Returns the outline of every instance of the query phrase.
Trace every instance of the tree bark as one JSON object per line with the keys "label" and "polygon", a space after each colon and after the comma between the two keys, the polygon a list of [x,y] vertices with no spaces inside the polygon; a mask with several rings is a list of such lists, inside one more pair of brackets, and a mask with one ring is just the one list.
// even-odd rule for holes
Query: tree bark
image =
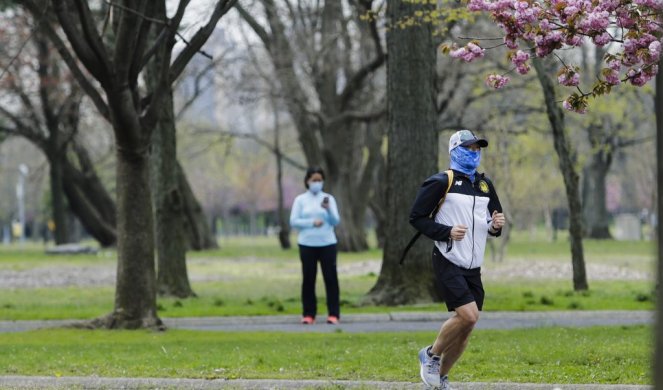
{"label": "tree bark", "polygon": [[[69,233],[67,227],[67,206],[65,200],[65,193],[63,183],[63,157],[61,152],[60,154],[57,150],[49,154],[49,162],[50,184],[52,203],[52,217],[55,225],[54,240],[57,245],[65,244],[69,242]],[[55,136],[52,133],[51,137]]]}
{"label": "tree bark", "polygon": [[87,150],[74,140],[73,149],[77,158],[77,163],[73,162],[68,155],[63,161],[63,185],[70,209],[79,220],[87,232],[98,241],[102,247],[109,247],[115,245],[117,241],[116,225],[117,221],[115,202],[102,183],[96,172]]}
{"label": "tree bark", "polygon": [[149,159],[142,149],[141,150],[119,151],[117,155],[117,184],[118,214],[125,217],[118,218],[118,259],[115,302],[114,311],[106,317],[96,320],[95,323],[100,326],[110,328],[136,329],[141,328],[163,328],[163,324],[156,312],[156,288],[155,283],[153,215],[151,205]]}
{"label": "tree bark", "polygon": [[276,182],[277,186],[278,201],[277,209],[279,232],[278,236],[280,245],[282,249],[287,249],[291,248],[290,235],[290,228],[284,204],[283,173],[282,151],[280,145],[280,126],[278,112],[278,108],[274,102],[272,105],[274,112],[274,144],[277,174]]}
{"label": "tree bark", "polygon": [[114,199],[104,186],[96,171],[96,169],[87,149],[81,143],[74,139],[72,143],[72,148],[76,157],[76,161],[78,166],[78,171],[75,176],[77,184],[89,199],[105,222],[110,226],[115,227],[117,222],[117,208]]}
{"label": "tree bark", "polygon": [[[499,179],[501,184],[501,188],[505,190],[500,192],[500,202],[504,211],[505,215],[507,221],[513,221],[511,210],[512,200],[511,192],[513,180],[511,164],[511,155],[509,149],[509,136],[503,131],[498,135],[499,139],[493,144],[496,149],[502,174]],[[491,249],[491,260],[497,262],[501,262],[504,260],[511,236],[511,223],[507,223],[503,228],[499,240],[488,238],[488,243]]]}
{"label": "tree bark", "polygon": [[[351,99],[362,90],[364,79],[384,63],[384,54],[378,39],[360,40],[360,55],[373,52],[376,57],[352,74],[346,59],[354,54],[341,44],[344,31],[343,3],[339,1],[325,1],[321,9],[312,7],[310,11],[320,18],[320,29],[314,32],[319,35],[319,40],[308,37],[299,40],[291,38],[273,0],[262,0],[269,31],[260,25],[250,12],[238,6],[241,17],[248,23],[262,41],[271,58],[284,101],[298,132],[299,140],[309,166],[322,166],[326,173],[325,188],[335,196],[338,202],[341,223],[336,229],[339,251],[362,251],[368,248],[364,226],[366,209],[368,205],[368,189],[364,178],[373,174],[374,165],[364,164],[364,148],[374,149],[363,142],[367,139],[365,125],[348,113],[361,106],[363,112],[367,105]],[[295,65],[296,56],[294,42],[302,43],[304,40],[307,46],[301,49],[308,59],[313,79],[312,85],[304,85]],[[319,107],[311,108],[309,94],[316,93]],[[346,79],[345,88],[339,86],[339,74],[342,70]],[[298,24],[295,19],[291,23]]]}
{"label": "tree bark", "polygon": [[590,157],[590,161],[583,171],[583,184],[582,188],[583,200],[582,204],[585,230],[586,237],[596,239],[612,239],[609,229],[609,216],[606,203],[606,179],[610,166],[612,158],[612,153],[608,151],[593,153]]}
{"label": "tree bark", "polygon": [[211,230],[210,223],[206,217],[202,208],[195,196],[188,180],[180,163],[177,161],[176,168],[178,183],[178,190],[182,197],[184,218],[184,231],[186,235],[189,249],[196,250],[217,249],[219,246],[215,236]]}
{"label": "tree bark", "polygon": [[[97,240],[102,247],[109,247],[115,245],[117,241],[117,234],[115,221],[109,221],[102,215],[97,206],[101,199],[108,195],[102,187],[103,194],[88,190],[85,181],[76,178],[82,174],[66,160],[64,166],[65,172],[63,184],[64,190],[68,200],[69,206],[72,212],[79,220],[88,233]],[[81,181],[83,181],[83,186],[81,186]]]}
{"label": "tree bark", "polygon": [[433,9],[432,5],[407,3],[401,0],[388,0],[387,5],[388,20],[393,26],[387,33],[387,46],[389,55],[387,61],[388,130],[386,236],[382,267],[377,283],[368,294],[367,299],[377,304],[392,305],[409,304],[438,298],[431,263],[432,244],[427,240],[420,240],[411,250],[403,267],[399,266],[399,258],[414,230],[408,223],[409,211],[421,182],[437,170],[437,147],[436,114],[434,100],[434,89],[436,51],[433,45],[431,28],[427,23],[402,29],[395,26],[395,22],[419,10]]}
{"label": "tree bark", "polygon": [[580,291],[589,289],[587,280],[582,241],[583,230],[582,223],[582,209],[579,192],[579,178],[575,168],[576,158],[575,153],[567,139],[563,112],[558,102],[553,83],[542,62],[539,58],[534,57],[532,61],[544,95],[547,113],[553,136],[555,150],[558,156],[560,169],[563,176],[569,209],[569,230],[571,242],[571,247],[574,291]]}
{"label": "tree bark", "polygon": [[151,154],[153,201],[154,206],[157,259],[157,291],[159,295],[172,296],[183,298],[195,296],[189,282],[186,264],[186,239],[184,231],[184,199],[180,191],[176,163],[176,130],[174,121],[171,90],[163,100],[163,105],[157,125],[152,135]]}
{"label": "tree bark", "polygon": [[[152,133],[157,121],[162,98],[172,89],[172,83],[213,32],[218,20],[235,4],[236,0],[218,0],[207,22],[194,34],[172,62],[163,60],[156,72],[159,82],[142,97],[141,80],[145,65],[155,56],[164,59],[170,59],[176,35],[189,2],[180,2],[173,16],[167,19],[167,27],[154,21],[161,20],[165,12],[165,2],[137,1],[114,10],[113,40],[105,42],[96,27],[99,23],[87,3],[53,0],[53,9],[70,45],[65,45],[56,31],[44,22],[47,32],[74,76],[103,116],[111,122],[114,131],[117,154],[118,258],[115,305],[111,314],[94,322],[94,325],[115,328],[164,328],[156,312],[156,283],[154,261],[154,231],[150,185],[148,150]],[[23,0],[23,4],[35,15],[43,15],[44,1]],[[96,79],[106,95],[105,100],[80,67],[79,62]],[[162,40],[149,47],[155,29]]]}
{"label": "tree bark", "polygon": [[[657,293],[656,306],[656,323],[654,327],[654,337],[655,341],[652,374],[654,381],[654,390],[663,390],[663,346],[663,251],[660,244],[663,243],[663,229],[661,229],[661,221],[663,221],[663,76],[659,73],[656,78],[655,85],[655,107],[657,138],[657,217],[658,224],[657,229],[658,246],[657,253],[658,260],[657,273],[657,280],[656,289]],[[663,67],[663,56],[659,61],[659,72]]]}
{"label": "tree bark", "polygon": [[[150,161],[153,204],[155,219],[155,228],[157,260],[157,294],[164,296],[173,296],[181,298],[195,296],[189,282],[186,264],[186,250],[185,235],[183,229],[183,197],[179,190],[179,185],[176,167],[177,163],[176,130],[172,88],[168,88],[159,101],[156,125],[152,133]],[[159,69],[167,68],[171,61],[170,50],[159,50],[148,67],[146,74],[152,90],[158,90],[161,76]],[[165,3],[160,3],[155,12],[159,19],[166,20]],[[157,39],[156,32],[152,38]]]}

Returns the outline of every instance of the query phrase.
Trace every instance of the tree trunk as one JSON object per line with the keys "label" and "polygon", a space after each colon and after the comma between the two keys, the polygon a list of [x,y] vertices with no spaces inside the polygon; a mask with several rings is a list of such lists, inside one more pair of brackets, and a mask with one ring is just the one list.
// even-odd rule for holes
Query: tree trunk
{"label": "tree trunk", "polygon": [[50,183],[52,203],[52,215],[55,225],[54,240],[57,245],[65,244],[69,242],[69,233],[67,227],[67,207],[65,201],[65,194],[63,186],[63,158],[62,154],[56,151],[49,154],[50,176]]}
{"label": "tree trunk", "polygon": [[583,210],[585,233],[587,237],[597,239],[612,239],[609,229],[609,216],[606,203],[606,179],[609,168],[609,165],[605,163],[601,153],[594,153],[590,158],[589,164],[584,168],[582,192],[583,194]]}
{"label": "tree trunk", "polygon": [[72,145],[80,171],[77,175],[77,183],[84,192],[106,223],[113,227],[117,225],[117,210],[115,202],[110,194],[104,186],[101,180],[97,174],[92,160],[86,148],[74,139]]}
{"label": "tree trunk", "polygon": [[[284,101],[296,127],[302,148],[309,166],[322,166],[326,174],[325,188],[334,195],[338,202],[341,223],[336,229],[339,251],[362,251],[368,248],[364,226],[366,209],[368,205],[368,194],[364,177],[372,174],[369,164],[364,165],[364,131],[358,121],[349,118],[337,120],[349,111],[364,111],[366,107],[347,97],[340,93],[339,74],[346,70],[342,63],[351,55],[342,45],[343,3],[338,1],[329,1],[321,3],[319,40],[321,45],[313,44],[303,50],[315,52],[315,59],[311,61],[313,85],[304,86],[296,70],[294,45],[287,33],[287,29],[273,0],[262,0],[269,29],[269,34],[248,11],[237,5],[240,16],[253,28],[265,45],[274,66],[276,78],[279,82]],[[308,91],[315,91],[319,100],[319,110],[314,117],[306,103],[310,100]],[[344,74],[347,83],[354,75]],[[371,47],[363,47],[365,51],[372,52]],[[361,90],[361,83],[352,86]],[[365,70],[365,74],[372,74],[373,70]],[[312,11],[319,12],[319,6]]]}
{"label": "tree trunk", "polygon": [[63,185],[70,209],[78,219],[89,234],[96,239],[103,248],[115,245],[117,241],[117,234],[116,230],[117,218],[116,204],[102,183],[95,170],[92,162],[86,149],[74,141],[73,147],[78,161],[78,168],[68,157],[63,160]]}
{"label": "tree trunk", "polygon": [[[395,305],[427,301],[437,297],[431,263],[432,242],[425,239],[419,241],[411,250],[403,267],[399,266],[399,258],[414,230],[408,223],[409,211],[418,189],[425,178],[436,172],[437,148],[436,115],[434,101],[434,83],[435,49],[432,43],[431,25],[423,24],[402,29],[392,27],[387,33],[388,60],[387,65],[388,127],[386,237],[382,268],[377,282],[366,298],[376,304]],[[434,9],[431,5],[412,4],[399,0],[387,0],[387,14],[391,24],[419,10]]]}
{"label": "tree trunk", "polygon": [[151,170],[154,208],[157,258],[157,291],[159,295],[173,296],[184,298],[196,295],[190,286],[186,264],[186,240],[183,221],[184,213],[183,197],[179,189],[179,184],[176,166],[176,130],[174,121],[172,101],[172,93],[163,99],[163,107],[160,111],[160,117],[152,136]]}
{"label": "tree trunk", "polygon": [[114,246],[117,240],[116,224],[114,220],[110,221],[106,220],[97,207],[101,200],[108,195],[102,187],[103,194],[94,191],[90,191],[85,185],[81,186],[81,182],[87,181],[79,177],[83,175],[67,160],[65,160],[64,167],[65,174],[63,183],[64,189],[71,211],[78,219],[89,234],[97,240],[102,247]]}
{"label": "tree trunk", "polygon": [[117,152],[117,188],[118,220],[118,262],[114,311],[107,316],[93,321],[94,326],[127,329],[150,328],[164,329],[164,327],[156,312],[156,295],[154,257],[154,228],[150,189],[149,158],[142,148],[127,150],[123,148]]}
{"label": "tree trunk", "polygon": [[[186,264],[186,239],[183,229],[183,220],[184,216],[183,197],[179,189],[179,185],[177,169],[176,130],[172,86],[161,96],[156,125],[151,136],[151,151],[150,160],[153,209],[154,207],[157,263],[157,294],[164,296],[173,296],[181,298],[195,296],[189,282]],[[154,58],[148,66],[146,74],[148,82],[154,91],[158,90],[161,77],[161,69],[167,68],[171,61],[170,50],[162,50],[157,52]],[[159,18],[166,20],[166,13],[165,4],[161,3],[155,11]]]}
{"label": "tree trunk", "polygon": [[549,122],[553,133],[554,145],[559,161],[560,170],[563,175],[569,209],[569,228],[571,247],[574,291],[588,290],[588,286],[583,249],[582,236],[583,232],[582,223],[582,209],[579,192],[578,175],[575,169],[575,154],[566,136],[563,111],[557,99],[553,83],[539,58],[534,57],[532,61],[542,88]]}
{"label": "tree trunk", "polygon": [[184,171],[179,162],[176,162],[176,168],[178,183],[178,189],[182,197],[184,217],[184,231],[186,235],[189,249],[196,250],[216,249],[219,248],[215,235],[211,231],[210,225],[203,211],[202,207],[195,196]]}
{"label": "tree trunk", "polygon": [[278,200],[277,211],[279,228],[279,232],[278,236],[280,245],[282,249],[287,249],[291,248],[290,235],[290,228],[284,205],[284,194],[282,177],[283,177],[282,151],[280,145],[280,125],[278,115],[278,107],[272,101],[272,105],[274,112],[274,140],[275,154],[277,173],[277,188]]}
{"label": "tree trunk", "polygon": [[[507,221],[513,221],[511,210],[512,200],[511,192],[513,187],[513,181],[511,165],[511,154],[509,148],[509,136],[505,131],[501,131],[499,135],[499,139],[494,143],[501,168],[501,173],[500,180],[502,191],[500,191],[500,202],[504,211],[505,215]],[[488,242],[491,249],[491,260],[497,262],[502,262],[506,256],[506,252],[511,236],[511,223],[507,223],[503,228],[499,240],[488,238]]]}
{"label": "tree trunk", "polygon": [[[661,229],[661,221],[663,221],[663,78],[660,73],[656,76],[655,87],[655,106],[657,137],[657,219],[658,264],[657,281],[656,289],[657,291],[656,308],[656,323],[654,327],[654,336],[655,340],[653,370],[654,390],[663,390],[663,348],[663,251],[661,248],[663,241],[663,229]],[[663,67],[663,56],[659,61],[659,72]]]}
{"label": "tree trunk", "polygon": [[349,252],[355,252],[364,251],[368,249],[366,234],[364,227],[367,197],[368,193],[359,193],[357,186],[352,183],[348,183],[349,177],[336,177],[330,174],[327,180],[329,183],[329,189],[335,197],[337,201],[341,222],[335,230],[338,241],[338,247],[340,251]]}

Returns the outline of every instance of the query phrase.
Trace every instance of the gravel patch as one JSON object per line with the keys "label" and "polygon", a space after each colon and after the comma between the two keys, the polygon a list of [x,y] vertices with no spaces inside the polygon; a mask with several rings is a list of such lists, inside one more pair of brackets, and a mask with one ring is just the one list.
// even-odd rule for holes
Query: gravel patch
{"label": "gravel patch", "polygon": [[[112,262],[93,266],[73,266],[66,265],[38,267],[20,270],[0,269],[0,289],[70,287],[114,286],[116,276],[116,266]],[[569,280],[573,277],[571,264],[552,261],[506,261],[502,263],[485,263],[483,274],[486,280],[524,279]],[[653,273],[630,268],[624,265],[594,264],[586,264],[589,280],[654,280]],[[381,268],[381,259],[339,264],[338,271],[341,278],[345,276],[378,275]],[[191,282],[223,281],[235,278],[239,276],[227,275],[221,269],[217,272],[196,271],[196,264],[205,267],[210,260],[194,260],[189,262]],[[273,268],[270,261],[266,259],[250,258],[241,258],[232,261],[264,269],[267,274],[291,274],[299,271],[298,267]]]}

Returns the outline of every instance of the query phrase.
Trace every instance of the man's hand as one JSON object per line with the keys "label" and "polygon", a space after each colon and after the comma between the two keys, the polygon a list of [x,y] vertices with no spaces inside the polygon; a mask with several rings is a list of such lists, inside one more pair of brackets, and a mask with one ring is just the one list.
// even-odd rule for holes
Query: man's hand
{"label": "man's hand", "polygon": [[315,219],[313,223],[314,227],[319,227],[323,225],[323,221],[318,219]]}
{"label": "man's hand", "polygon": [[458,241],[462,240],[465,236],[468,227],[464,225],[454,225],[450,233],[450,236],[452,240]]}
{"label": "man's hand", "polygon": [[502,213],[498,213],[496,209],[492,214],[492,219],[491,226],[492,230],[496,230],[495,231],[500,229],[504,226],[506,222],[505,215]]}

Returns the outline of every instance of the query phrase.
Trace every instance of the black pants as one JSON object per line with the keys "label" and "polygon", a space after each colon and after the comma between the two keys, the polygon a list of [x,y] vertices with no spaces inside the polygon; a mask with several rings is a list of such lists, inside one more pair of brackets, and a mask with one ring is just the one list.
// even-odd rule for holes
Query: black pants
{"label": "black pants", "polygon": [[315,290],[315,286],[317,274],[317,262],[320,261],[326,291],[327,307],[328,315],[333,316],[340,317],[339,294],[339,287],[337,273],[337,246],[333,245],[321,247],[312,247],[299,245],[303,277],[301,296],[303,307],[303,316],[308,316],[315,317],[317,313],[317,300]]}

